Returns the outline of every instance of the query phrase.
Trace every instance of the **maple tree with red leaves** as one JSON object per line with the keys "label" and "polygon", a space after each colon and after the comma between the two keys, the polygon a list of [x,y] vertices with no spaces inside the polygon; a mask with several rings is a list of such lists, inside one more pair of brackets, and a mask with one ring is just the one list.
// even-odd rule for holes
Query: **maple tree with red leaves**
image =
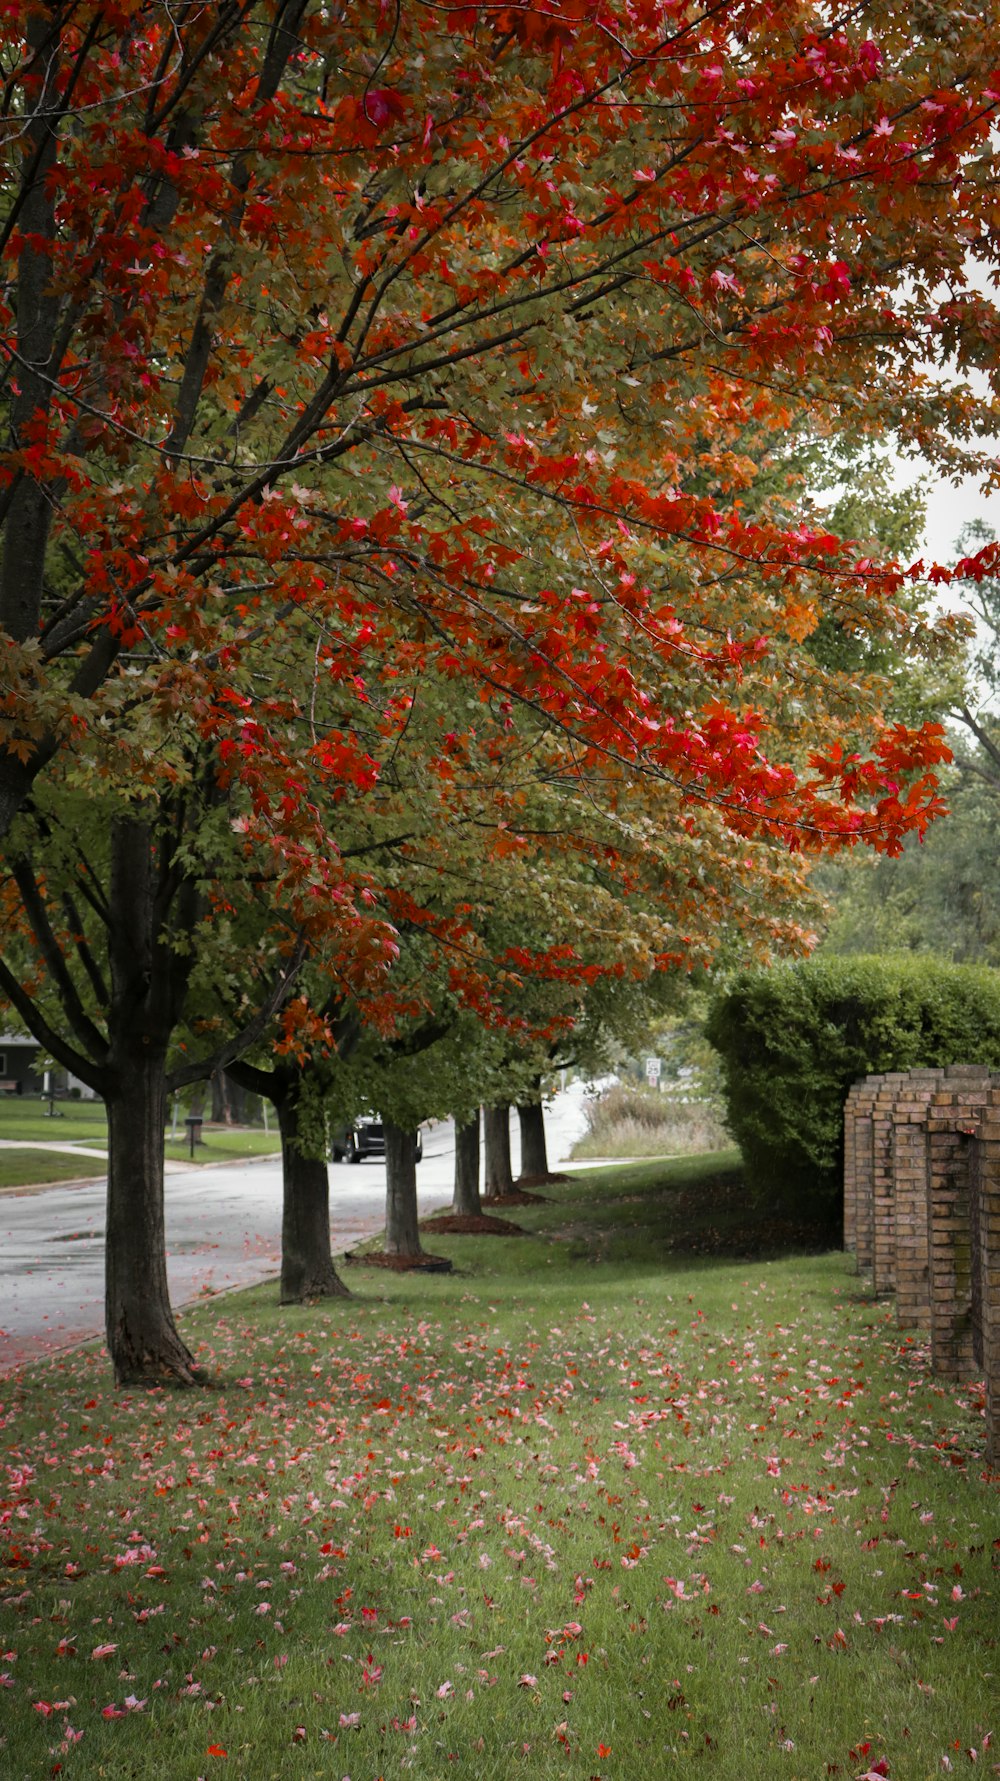
{"label": "maple tree with red leaves", "polygon": [[[463,7],[372,1],[339,20],[315,0],[231,0],[216,6],[4,0],[0,328],[7,434],[0,470],[0,830],[16,863],[36,786],[91,780],[120,803],[115,833],[148,877],[148,813],[199,764],[285,899],[320,909],[328,966],[361,993],[382,983],[405,878],[342,846],[346,813],[378,797],[423,688],[465,704],[424,762],[433,805],[460,808],[470,739],[485,727],[504,789],[490,820],[494,855],[529,848],[510,770],[528,727],[539,773],[628,832],[623,846],[602,840],[603,869],[630,884],[644,871],[681,893],[674,962],[710,950],[709,904],[737,929],[755,898],[763,843],[806,852],[863,841],[891,851],[938,810],[933,767],[946,753],[940,729],[880,721],[876,696],[824,670],[810,644],[821,619],[862,637],[914,631],[904,594],[923,571],[876,563],[780,502],[755,501],[751,442],[798,428],[895,436],[946,470],[980,467],[996,403],[971,394],[967,373],[995,369],[996,315],[972,276],[990,257],[999,79],[990,18],[890,0],[841,17],[798,0],[692,7],[673,0]],[[148,1038],[166,1068],[162,1022],[134,983],[125,1058]],[[163,1194],[150,1144],[127,1160],[137,1207]],[[997,564],[989,545],[955,571],[974,578]],[[161,941],[151,900],[135,957]]]}

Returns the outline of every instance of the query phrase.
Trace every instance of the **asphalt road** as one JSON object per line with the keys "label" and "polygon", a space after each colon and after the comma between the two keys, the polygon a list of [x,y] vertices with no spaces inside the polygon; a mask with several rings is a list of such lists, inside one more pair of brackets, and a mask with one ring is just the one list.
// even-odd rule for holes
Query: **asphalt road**
{"label": "asphalt road", "polygon": [[[0,1371],[103,1334],[105,1182],[98,1180],[3,1194],[0,1201]],[[278,1160],[268,1159],[189,1170],[173,1164],[166,1178],[166,1220],[170,1293],[176,1307],[208,1293],[248,1285],[277,1275],[280,1263],[281,1175]],[[385,1165],[374,1162],[330,1164],[332,1241],[336,1256],[384,1226]],[[422,1213],[451,1202],[454,1164],[454,1130],[448,1121],[425,1130],[424,1159],[418,1168],[418,1192]],[[583,1128],[582,1088],[575,1084],[546,1107],[550,1165],[560,1163]],[[519,1165],[518,1121],[514,1116],[511,1127],[515,1175]]]}

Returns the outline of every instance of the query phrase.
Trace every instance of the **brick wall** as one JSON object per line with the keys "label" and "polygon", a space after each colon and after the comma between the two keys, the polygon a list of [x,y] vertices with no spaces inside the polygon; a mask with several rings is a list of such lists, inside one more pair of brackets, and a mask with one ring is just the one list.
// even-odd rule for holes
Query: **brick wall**
{"label": "brick wall", "polygon": [[897,1099],[907,1089],[911,1073],[897,1071],[884,1074],[874,1100],[872,1115],[872,1248],[870,1270],[875,1295],[884,1296],[895,1291],[896,1268],[895,1186],[893,1168],[894,1117]]}
{"label": "brick wall", "polygon": [[988,1464],[1000,1470],[1000,1085],[990,1087],[977,1134],[971,1141],[970,1196],[972,1216],[972,1240],[970,1246],[970,1337],[976,1373],[985,1376],[986,1454]]}
{"label": "brick wall", "polygon": [[943,1069],[912,1071],[897,1096],[893,1107],[892,1164],[894,1195],[895,1284],[897,1319],[901,1327],[927,1324],[930,1310],[927,1122],[935,1091],[944,1080]]}
{"label": "brick wall", "polygon": [[870,1272],[872,1257],[874,1196],[873,1113],[875,1100],[883,1081],[882,1075],[870,1075],[851,1088],[845,1114],[844,1247],[853,1250],[859,1273]]}
{"label": "brick wall", "polygon": [[989,1074],[968,1072],[964,1081],[956,1072],[933,1097],[927,1124],[930,1330],[934,1370],[951,1379],[971,1378],[976,1368],[972,1336],[972,1237],[974,1142],[992,1088]]}
{"label": "brick wall", "polygon": [[845,1106],[844,1241],[855,1253],[859,1271],[870,1273],[875,1293],[895,1292],[899,1323],[929,1328],[934,1371],[954,1380],[986,1376],[987,1459],[1000,1467],[1000,1077],[979,1066],[950,1066],[870,1076],[852,1087]]}

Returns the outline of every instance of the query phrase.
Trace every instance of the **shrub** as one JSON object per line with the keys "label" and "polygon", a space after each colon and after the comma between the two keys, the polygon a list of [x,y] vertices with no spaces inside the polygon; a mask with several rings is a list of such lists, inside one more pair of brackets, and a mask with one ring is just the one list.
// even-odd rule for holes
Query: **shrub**
{"label": "shrub", "polygon": [[976,1063],[1000,1067],[1000,973],[981,966],[956,966],[927,957],[824,957],[741,974],[710,1010],[707,1034],[722,1056],[728,1124],[742,1151],[751,1188],[768,1197],[805,1199],[817,1215],[837,1216],[842,1189],[844,1100],[852,1083],[870,1073],[957,1063]]}

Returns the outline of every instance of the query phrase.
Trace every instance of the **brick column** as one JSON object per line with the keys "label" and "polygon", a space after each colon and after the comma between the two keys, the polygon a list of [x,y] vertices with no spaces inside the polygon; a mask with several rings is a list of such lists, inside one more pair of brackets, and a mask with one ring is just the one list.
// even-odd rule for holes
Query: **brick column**
{"label": "brick column", "polygon": [[909,1080],[910,1072],[894,1071],[884,1074],[875,1097],[872,1114],[873,1192],[873,1224],[871,1269],[873,1288],[877,1295],[887,1295],[895,1290],[896,1256],[895,1201],[893,1171],[893,1119],[896,1101]]}
{"label": "brick column", "polygon": [[986,1401],[986,1459],[992,1467],[1000,1469],[1000,1086],[991,1087],[977,1136],[972,1140],[971,1200],[971,1280],[970,1303],[971,1343],[975,1365],[985,1375]]}
{"label": "brick column", "polygon": [[[859,1273],[866,1273],[871,1269],[874,1221],[873,1212],[874,1179],[873,1164],[873,1112],[876,1096],[884,1080],[881,1075],[870,1075],[853,1086],[849,1096],[854,1095],[852,1121],[845,1131],[845,1248],[853,1248]],[[847,1226],[849,1200],[851,1205],[849,1242]]]}
{"label": "brick column", "polygon": [[925,1324],[929,1318],[928,1266],[929,1260],[926,1123],[934,1093],[946,1077],[943,1069],[911,1070],[896,1099],[892,1113],[892,1154],[895,1246],[894,1269],[898,1324],[902,1327]]}
{"label": "brick column", "polygon": [[957,1091],[946,1088],[934,1097],[927,1124],[928,1142],[929,1268],[932,1362],[935,1371],[953,1380],[968,1377],[974,1372],[971,1314],[971,1197],[972,1141],[979,1127],[978,1111],[973,1105],[958,1106]]}
{"label": "brick column", "polygon": [[844,1143],[843,1246],[846,1251],[856,1252],[857,1204],[856,1129],[859,1099],[863,1096],[865,1084],[863,1080],[853,1084],[847,1095],[844,1111]]}
{"label": "brick column", "polygon": [[[929,1326],[931,1318],[930,1268],[929,1117],[950,1121],[955,1130],[979,1116],[993,1078],[984,1066],[949,1065],[942,1071],[912,1071],[909,1087],[897,1098],[894,1115],[894,1152],[897,1273],[896,1283],[897,1315],[900,1326]],[[942,1141],[937,1147],[943,1153],[948,1146]]]}

